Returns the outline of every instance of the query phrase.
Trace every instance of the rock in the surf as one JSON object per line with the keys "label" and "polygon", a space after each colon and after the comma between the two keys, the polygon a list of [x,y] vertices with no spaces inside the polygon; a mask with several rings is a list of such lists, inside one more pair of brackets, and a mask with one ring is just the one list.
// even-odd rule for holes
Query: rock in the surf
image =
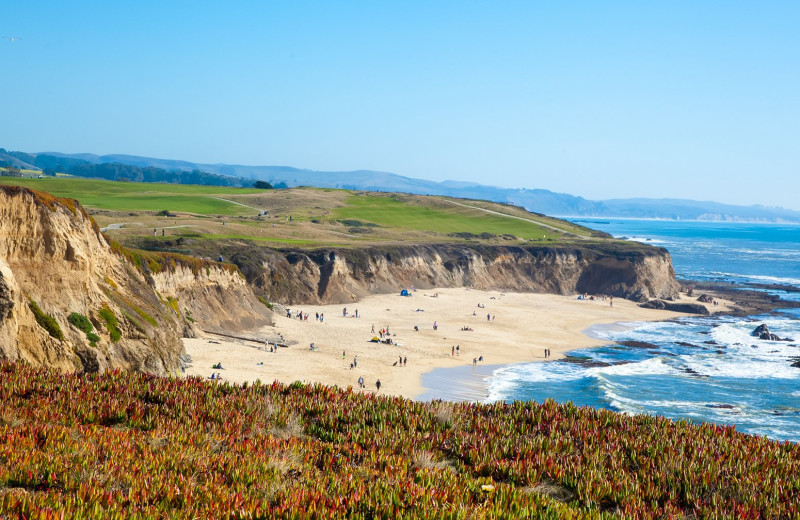
{"label": "rock in the surf", "polygon": [[751,335],[757,337],[762,340],[775,341],[793,341],[793,339],[786,338],[782,338],[770,332],[768,327],[766,324],[762,324],[755,328]]}

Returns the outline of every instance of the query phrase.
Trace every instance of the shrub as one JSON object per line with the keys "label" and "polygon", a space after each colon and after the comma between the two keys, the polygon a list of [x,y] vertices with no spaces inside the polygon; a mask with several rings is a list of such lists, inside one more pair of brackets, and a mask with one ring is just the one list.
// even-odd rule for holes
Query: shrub
{"label": "shrub", "polygon": [[108,306],[104,306],[98,313],[105,323],[110,336],[113,342],[118,342],[121,338],[121,332],[119,329],[119,323],[113,312]]}
{"label": "shrub", "polygon": [[80,313],[73,312],[67,318],[70,324],[85,333],[90,345],[94,347],[101,338],[93,332],[94,328],[90,320]]}
{"label": "shrub", "polygon": [[79,313],[73,312],[68,317],[68,322],[80,330],[87,334],[91,333],[93,330],[93,326],[89,320],[83,315]]}
{"label": "shrub", "polygon": [[49,335],[59,340],[63,340],[64,338],[63,334],[57,321],[51,316],[43,312],[36,302],[32,298],[29,302],[29,306],[35,317],[37,323],[48,332]]}

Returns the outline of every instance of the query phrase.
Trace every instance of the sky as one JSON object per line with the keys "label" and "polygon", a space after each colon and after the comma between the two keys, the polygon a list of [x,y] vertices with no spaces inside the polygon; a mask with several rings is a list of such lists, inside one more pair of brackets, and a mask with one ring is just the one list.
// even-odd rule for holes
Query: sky
{"label": "sky", "polygon": [[133,2],[4,0],[0,14],[0,36],[20,38],[0,41],[0,147],[30,152],[120,153],[198,162],[290,166],[320,170],[380,170],[423,179],[471,181],[503,187],[541,188],[590,198],[667,197],[800,208],[800,1],[587,2],[499,1],[492,2],[408,1],[401,2],[139,1]]}

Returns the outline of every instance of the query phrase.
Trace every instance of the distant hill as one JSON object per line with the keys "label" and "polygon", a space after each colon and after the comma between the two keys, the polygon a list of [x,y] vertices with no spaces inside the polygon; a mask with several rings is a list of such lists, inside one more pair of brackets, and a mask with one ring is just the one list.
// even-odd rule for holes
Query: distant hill
{"label": "distant hill", "polygon": [[[111,163],[131,165],[143,168],[152,167],[168,171],[181,172],[197,171],[246,179],[269,181],[273,185],[329,187],[359,190],[402,192],[414,194],[426,194],[486,200],[517,205],[533,212],[556,216],[579,216],[730,221],[790,222],[800,224],[800,212],[777,207],[729,205],[710,201],[698,201],[678,199],[652,199],[642,198],[595,201],[572,195],[541,189],[512,189],[451,180],[439,182],[407,177],[387,172],[366,170],[346,171],[320,171],[283,166],[253,166],[230,164],[210,164],[118,154],[101,156],[87,153],[69,154],[54,152],[29,153],[0,150],[0,167],[5,156],[18,163],[15,167],[30,167],[66,170],[80,164],[102,164]],[[181,175],[176,175],[176,182],[180,182]]]}

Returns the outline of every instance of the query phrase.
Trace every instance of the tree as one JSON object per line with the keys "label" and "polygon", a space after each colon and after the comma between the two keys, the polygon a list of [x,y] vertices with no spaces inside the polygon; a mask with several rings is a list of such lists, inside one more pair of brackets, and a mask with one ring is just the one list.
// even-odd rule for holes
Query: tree
{"label": "tree", "polygon": [[268,182],[259,180],[254,182],[253,187],[257,189],[273,189],[273,185]]}

